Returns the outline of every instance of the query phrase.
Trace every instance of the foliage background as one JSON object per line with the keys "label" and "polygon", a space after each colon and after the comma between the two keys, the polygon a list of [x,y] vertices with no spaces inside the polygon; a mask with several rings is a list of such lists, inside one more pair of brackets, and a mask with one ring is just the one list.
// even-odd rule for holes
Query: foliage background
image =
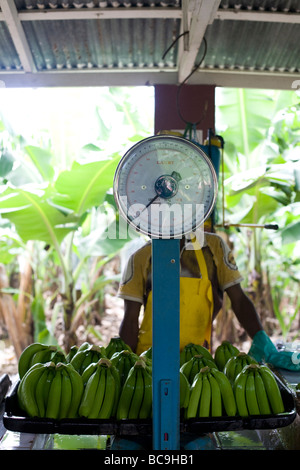
{"label": "foliage background", "polygon": [[[102,340],[101,334],[94,327],[101,322],[105,286],[118,282],[118,273],[110,269],[109,263],[128,240],[108,239],[107,232],[110,227],[118,227],[118,219],[111,191],[114,172],[118,162],[127,149],[136,141],[153,133],[153,89],[148,87],[132,88],[101,88],[73,89],[1,90],[0,165],[0,217],[1,240],[0,244],[2,276],[0,311],[17,355],[26,345],[34,340],[49,343],[58,342],[65,350],[78,341],[76,330],[83,323],[96,340]],[[61,339],[57,339],[56,324],[60,316],[62,325]],[[18,103],[19,110],[18,116],[12,111],[14,102]]]}
{"label": "foliage background", "polygon": [[[271,335],[280,336],[285,340],[293,341],[299,337],[299,301],[300,217],[300,116],[299,93],[290,91],[244,89],[216,89],[216,121],[217,131],[225,140],[224,165],[224,190],[219,198],[218,214],[221,225],[225,222],[230,229],[223,230],[234,247],[237,263],[244,276],[244,287],[254,302],[267,332]],[[269,230],[265,228],[252,228],[251,224],[263,226],[270,224],[278,224],[278,230]],[[223,197],[225,202],[224,221],[222,202]]]}
{"label": "foliage background", "polygon": [[[109,224],[119,226],[111,192],[112,176],[119,159],[133,143],[153,133],[154,90],[150,87],[126,88],[102,88],[79,88],[20,90],[0,90],[0,320],[4,340],[8,333],[18,357],[23,347],[33,340],[58,343],[65,349],[78,340],[78,327],[92,336],[95,342],[103,342],[101,323],[105,314],[104,292],[117,287],[120,270],[120,251],[127,240],[113,244],[102,236]],[[300,134],[300,109],[298,92],[292,91],[216,88],[216,132],[224,138],[225,148],[223,158],[224,190],[221,179],[217,211],[218,231],[233,248],[238,265],[244,276],[244,288],[255,303],[268,335],[292,341],[298,338],[300,326],[299,304],[300,214],[300,167],[299,156]],[[247,339],[236,323],[226,302],[216,321],[214,345],[226,338],[237,344]],[[278,231],[254,228],[250,224],[263,225],[278,223]],[[99,177],[91,184],[95,174]],[[55,330],[58,322],[61,330]]]}

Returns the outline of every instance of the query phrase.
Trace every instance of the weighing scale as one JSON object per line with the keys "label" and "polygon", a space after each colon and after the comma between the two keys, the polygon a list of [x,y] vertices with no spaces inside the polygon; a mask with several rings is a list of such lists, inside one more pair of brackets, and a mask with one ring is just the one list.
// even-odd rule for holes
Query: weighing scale
{"label": "weighing scale", "polygon": [[179,370],[180,366],[180,349],[179,345],[180,311],[179,287],[180,277],[180,241],[183,236],[197,235],[214,208],[217,194],[217,177],[212,163],[209,158],[199,146],[182,137],[170,135],[159,135],[144,139],[129,149],[120,161],[115,173],[114,184],[114,195],[120,214],[132,228],[152,238],[152,288],[153,294],[152,317],[152,371],[153,393],[153,450],[180,450]]}
{"label": "weighing scale", "polygon": [[119,422],[115,419],[102,420],[78,418],[57,420],[49,418],[40,418],[25,416],[18,403],[17,390],[19,382],[14,386],[11,395],[6,397],[3,422],[6,429],[20,433],[128,436],[133,435],[142,437],[152,435],[152,449],[157,450],[179,450],[181,443],[184,449],[195,450],[210,448],[211,442],[207,433],[235,430],[275,429],[292,424],[297,414],[293,394],[285,384],[278,380],[286,411],[278,415],[261,415],[244,418],[238,415],[233,417],[226,416],[184,420],[180,423],[180,393],[179,380],[180,358],[179,326],[180,320],[180,240],[192,234],[201,236],[203,223],[213,211],[217,194],[217,177],[211,160],[200,146],[182,137],[165,135],[160,135],[144,139],[128,150],[120,161],[115,173],[114,184],[114,195],[121,216],[134,228],[152,239],[152,313],[153,319],[152,346],[153,418],[149,420],[123,420]]}

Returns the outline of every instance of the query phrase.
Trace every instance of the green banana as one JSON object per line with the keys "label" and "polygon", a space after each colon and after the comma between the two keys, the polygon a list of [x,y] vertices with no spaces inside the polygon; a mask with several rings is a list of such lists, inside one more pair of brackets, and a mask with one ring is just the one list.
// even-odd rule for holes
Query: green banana
{"label": "green banana", "polygon": [[219,370],[211,367],[210,371],[211,373],[217,381],[219,385],[221,393],[222,398],[222,402],[227,416],[235,416],[237,411],[237,407],[233,389],[229,380],[225,374]]}
{"label": "green banana", "polygon": [[103,348],[100,347],[95,345],[90,345],[90,346],[82,350],[79,349],[77,353],[72,358],[70,363],[79,374],[82,375],[87,366],[93,362],[96,362],[102,358],[104,358]]}
{"label": "green banana", "polygon": [[88,381],[90,377],[95,371],[98,366],[99,362],[96,363],[94,362],[85,368],[85,369],[82,374],[82,379],[84,386],[85,386]]}
{"label": "green banana", "polygon": [[34,364],[39,363],[44,363],[49,362],[54,351],[55,351],[58,349],[54,346],[48,346],[43,350],[36,352],[32,357],[30,363],[29,368],[33,366]]}
{"label": "green banana", "polygon": [[190,384],[190,376],[193,365],[193,358],[183,364],[180,368],[181,373],[182,372],[189,382]]}
{"label": "green banana", "polygon": [[68,414],[72,399],[72,385],[71,380],[66,368],[62,364],[61,366],[61,381],[62,379],[61,388],[61,395],[60,406],[59,410],[58,419],[62,419],[70,417],[69,416],[69,414]]}
{"label": "green banana", "polygon": [[262,378],[258,370],[255,370],[254,374],[255,382],[255,388],[260,414],[264,415],[268,415],[271,414],[271,410],[269,402],[265,388]]}
{"label": "green banana", "polygon": [[114,403],[111,414],[113,418],[115,416],[119,400],[121,391],[121,385],[120,376],[117,369],[116,368],[112,363],[110,366],[110,370],[113,377],[115,381],[115,390]]}
{"label": "green banana", "polygon": [[215,354],[214,359],[216,363],[219,370],[222,372],[226,363],[224,348],[220,346],[218,346],[215,352]]}
{"label": "green banana", "polygon": [[210,416],[211,395],[211,388],[210,383],[208,377],[208,373],[206,372],[204,373],[203,374],[203,379],[202,388],[199,406],[199,417],[201,418]]}
{"label": "green banana", "polygon": [[103,401],[106,390],[107,385],[106,382],[106,367],[98,366],[99,373],[99,377],[98,381],[95,380],[96,389],[95,394],[93,399],[91,395],[91,400],[94,400],[92,401],[90,410],[86,417],[90,419],[94,419],[98,418]]}
{"label": "green banana", "polygon": [[261,365],[258,369],[261,375],[266,391],[271,407],[272,412],[275,414],[284,413],[284,406],[279,387],[273,374],[271,370],[267,366]]}
{"label": "green banana", "polygon": [[144,394],[139,413],[139,418],[142,419],[146,419],[151,417],[152,409],[152,378],[151,374],[146,370],[148,369],[142,369],[142,372],[144,384]]}
{"label": "green banana", "polygon": [[121,350],[123,351],[118,351],[112,355],[111,360],[112,364],[116,367],[118,371],[120,376],[121,386],[123,386],[128,375],[129,371],[139,358],[140,357],[133,353],[128,350]]}
{"label": "green banana", "polygon": [[72,398],[70,406],[68,412],[68,418],[74,418],[78,417],[78,411],[81,401],[84,390],[84,386],[83,383],[82,378],[78,372],[69,364],[67,364],[65,369],[67,372],[70,378],[72,386]]}
{"label": "green banana", "polygon": [[39,411],[38,416],[40,417],[44,417],[45,415],[46,410],[44,396],[44,389],[46,385],[49,371],[49,367],[46,367],[38,381],[36,385],[35,392],[35,398],[37,406]]}
{"label": "green banana", "polygon": [[50,363],[48,367],[48,371],[47,378],[44,385],[43,392],[43,397],[45,409],[45,413],[46,411],[46,405],[48,401],[49,392],[51,384],[55,374],[55,365],[54,363]]}
{"label": "green banana", "polygon": [[24,411],[31,417],[39,417],[39,412],[35,398],[35,391],[36,383],[43,373],[46,366],[45,364],[37,363],[25,373],[19,384],[17,391],[17,395],[18,401],[20,408]]}
{"label": "green banana", "polygon": [[201,368],[205,367],[204,362],[203,364],[202,358],[198,355],[196,355],[192,357],[192,358],[189,362],[193,363],[192,364],[192,366],[188,379],[190,384],[192,383],[196,374],[200,372]]}
{"label": "green banana", "polygon": [[92,346],[92,344],[87,341],[83,342],[78,348],[78,351],[82,351]]}
{"label": "green banana", "polygon": [[120,351],[124,350],[128,350],[131,352],[132,352],[131,348],[119,337],[112,337],[109,342],[105,349],[106,351],[106,357],[110,359],[114,353]]}
{"label": "green banana", "polygon": [[78,412],[79,416],[88,418],[89,417],[94,404],[97,390],[99,382],[101,370],[101,367],[97,367],[94,373],[90,377],[86,384]]}
{"label": "green banana", "polygon": [[130,371],[134,366],[135,362],[133,362],[131,357],[125,357],[124,365],[123,376],[124,384],[127,378]]}
{"label": "green banana", "polygon": [[202,388],[203,378],[203,374],[200,373],[195,376],[191,389],[189,403],[187,408],[186,415],[187,419],[191,418],[195,418],[197,415],[199,404]]}
{"label": "green banana", "polygon": [[106,367],[104,370],[106,381],[105,391],[103,400],[98,417],[100,419],[109,419],[111,416],[114,408],[115,402],[115,397],[116,385],[115,380],[110,367]]}
{"label": "green banana", "polygon": [[62,376],[60,368],[56,368],[54,377],[51,383],[49,393],[48,400],[46,404],[46,408],[45,417],[53,419],[58,419],[61,399],[62,381]]}
{"label": "green banana", "polygon": [[[124,374],[124,362],[125,364],[124,356],[119,356],[115,358],[116,359],[111,358],[112,365],[117,369],[120,379],[121,386],[122,385],[123,385],[125,381]],[[119,355],[123,353],[123,351],[120,353],[116,353]]]}
{"label": "green banana", "polygon": [[116,415],[118,421],[119,420],[128,418],[128,414],[130,407],[135,388],[137,368],[136,367],[132,367],[129,372],[126,380],[122,389]]}
{"label": "green banana", "polygon": [[235,356],[231,356],[226,363],[224,367],[223,371],[230,381],[232,385],[233,384],[236,376],[239,374],[244,367],[250,364],[257,364],[257,362],[245,352],[240,352]]}
{"label": "green banana", "polygon": [[180,366],[181,366],[185,363],[187,362],[186,355],[186,350],[184,347],[183,349],[180,353]]}
{"label": "green banana", "polygon": [[248,372],[246,366],[236,378],[234,384],[234,390],[238,414],[243,417],[247,417],[249,414],[246,401],[246,384]]}
{"label": "green banana", "polygon": [[192,360],[192,358],[194,354],[193,346],[192,344],[188,346],[187,347],[186,353],[187,357],[186,355],[188,362],[191,358]]}
{"label": "green banana", "polygon": [[18,371],[20,379],[22,379],[25,374],[33,364],[32,365],[32,360],[35,355],[40,352],[44,352],[49,350],[49,346],[41,343],[36,342],[31,344],[24,349],[20,356],[18,363]]}
{"label": "green banana", "polygon": [[131,419],[137,419],[139,415],[141,405],[143,400],[144,390],[144,381],[142,373],[141,367],[134,366],[137,367],[136,380],[135,388],[133,396],[131,402],[128,414],[128,418]]}
{"label": "green banana", "polygon": [[74,345],[70,348],[70,349],[66,357],[66,362],[69,363],[71,362],[71,360],[78,351],[79,350],[78,346]]}
{"label": "green banana", "polygon": [[257,399],[255,385],[254,370],[249,370],[247,376],[245,391],[246,401],[249,414],[250,415],[259,415],[260,413],[258,404]]}
{"label": "green banana", "polygon": [[214,417],[218,417],[222,416],[222,397],[220,389],[219,384],[211,373],[210,371],[208,374],[208,378],[210,383],[211,389],[211,416]]}
{"label": "green banana", "polygon": [[180,371],[179,373],[180,375],[179,380],[180,378],[180,408],[187,408],[189,402],[190,392],[190,384],[187,378],[184,374],[184,373]]}
{"label": "green banana", "polygon": [[217,366],[220,371],[223,371],[227,361],[231,358],[229,357],[236,356],[239,352],[239,350],[228,341],[223,341],[216,349],[214,359]]}

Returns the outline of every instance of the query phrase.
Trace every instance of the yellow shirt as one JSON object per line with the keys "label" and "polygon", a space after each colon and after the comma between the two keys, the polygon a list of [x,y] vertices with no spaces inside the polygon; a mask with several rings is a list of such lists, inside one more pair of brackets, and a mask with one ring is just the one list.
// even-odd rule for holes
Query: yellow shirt
{"label": "yellow shirt", "polygon": [[[214,308],[213,317],[218,313],[222,305],[223,293],[227,288],[236,284],[240,283],[243,279],[239,272],[233,256],[228,246],[219,235],[212,233],[205,233],[204,242],[202,249],[206,264],[209,278],[212,284]],[[148,294],[151,290],[151,240],[129,257],[119,286],[118,297],[139,302],[145,306],[147,301]],[[201,277],[200,269],[193,249],[189,249],[191,246],[188,242],[181,251],[180,260],[181,265],[180,276],[185,277]]]}

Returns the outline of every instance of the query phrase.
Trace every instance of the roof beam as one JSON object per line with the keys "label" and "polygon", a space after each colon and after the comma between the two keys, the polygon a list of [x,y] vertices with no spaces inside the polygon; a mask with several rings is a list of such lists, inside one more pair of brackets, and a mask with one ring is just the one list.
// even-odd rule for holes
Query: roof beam
{"label": "roof beam", "polygon": [[[133,71],[118,70],[114,71],[105,70],[101,71],[61,71],[57,72],[49,71],[33,73],[16,72],[10,73],[8,72],[0,73],[0,87],[4,86],[8,88],[43,87],[59,87],[82,86],[153,86],[157,84],[177,84],[177,73],[175,70],[166,72],[141,69]],[[212,70],[202,69],[191,76],[190,85],[213,85],[219,87],[254,88],[263,89],[273,89],[294,90],[299,89],[299,74],[287,73],[264,72]]]}
{"label": "roof beam", "polygon": [[283,23],[300,24],[300,14],[294,13],[272,12],[259,11],[249,10],[249,11],[233,9],[219,9],[216,14],[215,19],[222,20],[229,20],[252,21],[266,22],[279,23]]}
{"label": "roof beam", "polygon": [[[30,21],[73,20],[112,19],[126,19],[161,18],[180,19],[182,16],[182,12],[180,8],[159,7],[159,8],[138,7],[128,8],[109,8],[73,9],[61,9],[59,10],[53,9],[21,11],[18,12],[18,17],[20,21]],[[0,21],[5,19],[4,15],[0,14]]]}
{"label": "roof beam", "polygon": [[35,67],[34,62],[27,40],[22,26],[20,20],[18,16],[18,12],[14,2],[9,0],[0,0],[0,5],[3,17],[9,30],[12,39],[17,52],[19,56],[22,67],[25,72],[35,72]]}
{"label": "roof beam", "polygon": [[188,47],[180,50],[180,54],[178,60],[178,79],[179,83],[183,82],[185,78],[189,75],[192,70],[207,27],[208,25],[212,23],[214,19],[221,0],[185,0],[182,7],[184,9],[188,8],[188,12],[190,17],[189,24],[189,36]]}

